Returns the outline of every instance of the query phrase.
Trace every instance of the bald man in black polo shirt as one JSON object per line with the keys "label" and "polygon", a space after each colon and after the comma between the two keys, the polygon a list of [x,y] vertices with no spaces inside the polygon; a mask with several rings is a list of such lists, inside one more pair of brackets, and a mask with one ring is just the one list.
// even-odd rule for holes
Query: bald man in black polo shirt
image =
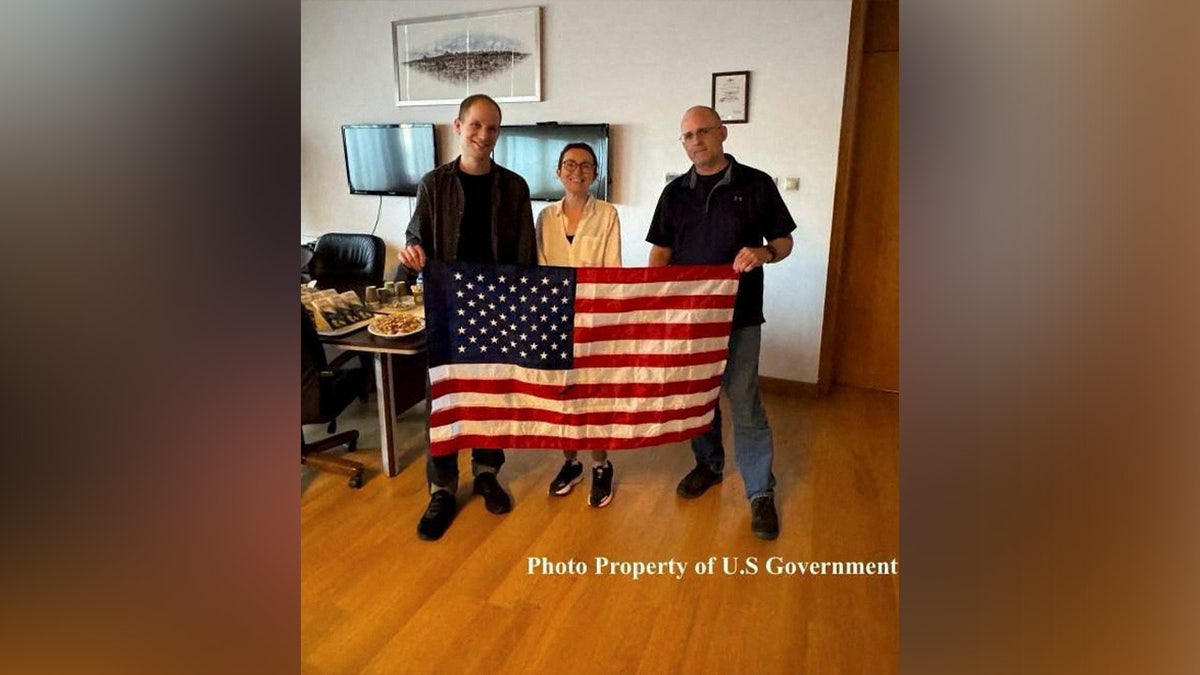
{"label": "bald man in black polo shirt", "polygon": [[[729,399],[734,423],[735,458],[751,505],[751,531],[761,539],[775,539],[780,531],[774,502],[773,441],[758,389],[758,366],[763,318],[763,265],[783,260],[791,253],[796,225],[771,178],[762,171],[738,163],[722,149],[728,132],[715,110],[701,105],[688,109],[681,122],[680,139],[693,165],[690,171],[670,182],[662,192],[646,240],[652,244],[649,265],[731,264],[741,275],[732,323],[728,357],[722,385]],[[680,482],[676,492],[687,499],[699,497],[710,487],[721,482],[725,456],[721,438],[721,417],[718,405],[711,430],[691,440],[697,464]]]}

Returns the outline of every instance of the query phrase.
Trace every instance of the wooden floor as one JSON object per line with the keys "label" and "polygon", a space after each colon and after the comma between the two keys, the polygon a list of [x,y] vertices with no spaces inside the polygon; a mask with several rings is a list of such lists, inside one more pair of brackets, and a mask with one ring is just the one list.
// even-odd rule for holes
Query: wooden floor
{"label": "wooden floor", "polygon": [[[361,490],[348,489],[344,477],[301,468],[301,656],[304,673],[730,673],[895,673],[898,669],[899,576],[772,575],[764,568],[769,557],[790,561],[891,561],[898,558],[898,395],[855,389],[837,389],[820,400],[765,393],[764,400],[774,432],[780,538],[761,542],[749,532],[749,509],[733,459],[729,456],[724,482],[694,502],[677,498],[674,485],[694,465],[687,444],[613,454],[616,476],[614,500],[602,510],[586,506],[588,478],[565,498],[545,494],[562,460],[559,452],[511,452],[499,477],[515,498],[514,512],[499,517],[485,511],[481,498],[470,498],[469,460],[464,452],[458,517],[442,541],[419,541],[414,528],[427,503],[421,442],[422,408],[407,411],[397,422],[402,471],[392,479],[381,475],[375,402],[353,404],[338,425],[363,431],[356,457],[368,466],[367,482]],[[675,560],[688,566],[683,578],[597,574],[597,556],[630,564]],[[587,573],[548,575],[528,572],[529,558],[587,564]],[[715,557],[714,575],[699,575],[692,567]],[[744,571],[754,558],[758,574],[723,573],[723,563]]]}

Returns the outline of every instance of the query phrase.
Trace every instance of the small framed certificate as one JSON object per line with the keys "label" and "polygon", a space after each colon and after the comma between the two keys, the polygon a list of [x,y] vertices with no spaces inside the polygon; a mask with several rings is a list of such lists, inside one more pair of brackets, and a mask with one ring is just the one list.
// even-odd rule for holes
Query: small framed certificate
{"label": "small framed certificate", "polygon": [[712,106],[724,123],[748,123],[748,115],[750,80],[750,71],[733,71],[727,72],[714,73],[712,77]]}

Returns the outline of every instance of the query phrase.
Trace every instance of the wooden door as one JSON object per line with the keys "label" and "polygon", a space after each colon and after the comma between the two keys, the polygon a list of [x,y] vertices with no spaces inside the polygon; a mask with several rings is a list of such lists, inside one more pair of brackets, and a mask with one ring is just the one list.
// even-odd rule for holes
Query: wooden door
{"label": "wooden door", "polygon": [[868,1],[859,80],[852,158],[849,171],[846,215],[834,329],[833,376],[834,383],[898,392],[899,382],[899,88],[898,2]]}

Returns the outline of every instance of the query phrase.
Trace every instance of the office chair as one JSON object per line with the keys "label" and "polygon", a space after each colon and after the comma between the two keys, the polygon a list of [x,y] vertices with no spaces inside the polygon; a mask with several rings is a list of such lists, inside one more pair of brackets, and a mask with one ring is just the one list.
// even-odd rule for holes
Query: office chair
{"label": "office chair", "polygon": [[314,251],[316,242],[312,241],[311,243],[301,244],[301,284],[306,284],[312,281],[310,270],[311,262],[314,255]]}
{"label": "office chair", "polygon": [[308,273],[320,289],[331,288],[341,291],[354,290],[361,299],[367,286],[383,286],[386,249],[383,239],[375,235],[350,233],[326,233],[318,239],[313,249],[313,255],[308,264]]}
{"label": "office chair", "polygon": [[[308,310],[301,305],[301,424],[327,423],[330,434],[336,432],[336,418],[354,398],[364,395],[367,380],[364,369],[359,368],[336,370],[330,368],[324,352],[324,348]],[[345,458],[324,456],[318,453],[346,444],[348,451],[355,451],[359,433],[355,430],[341,432],[312,443],[306,442],[302,428],[301,449],[301,463],[349,476],[348,486],[357,489],[363,485],[363,464]]]}
{"label": "office chair", "polygon": [[[365,287],[370,286],[383,286],[386,250],[384,241],[376,235],[357,233],[328,233],[320,236],[312,246],[312,255],[302,273],[302,280],[307,277],[316,281],[316,288],[321,289],[331,288],[343,292],[349,290],[355,291],[361,300],[365,300]],[[335,370],[355,355],[351,352],[346,352],[336,358],[333,364],[329,364],[329,369]],[[359,358],[363,368],[369,372],[372,367],[371,356],[360,353]],[[368,379],[369,384],[362,397],[365,402],[368,392],[374,390],[374,380]]]}

